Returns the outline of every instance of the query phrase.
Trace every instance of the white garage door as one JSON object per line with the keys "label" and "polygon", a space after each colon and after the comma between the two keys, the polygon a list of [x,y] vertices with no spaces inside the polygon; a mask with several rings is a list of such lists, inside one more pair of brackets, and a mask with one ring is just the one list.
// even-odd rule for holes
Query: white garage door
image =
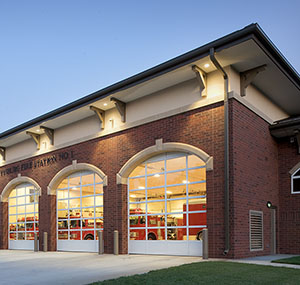
{"label": "white garage door", "polygon": [[57,250],[66,251],[77,251],[96,252],[98,251],[97,232],[99,230],[103,230],[103,181],[98,175],[92,172],[81,172],[83,171],[74,173],[63,180],[58,187],[57,192]]}
{"label": "white garage door", "polygon": [[22,183],[15,187],[11,192],[8,199],[9,223],[9,227],[8,231],[9,237],[9,249],[13,249],[34,250],[34,234],[39,232],[39,224],[38,203],[39,193],[33,185],[25,183]]}
{"label": "white garage door", "polygon": [[202,256],[202,231],[206,226],[206,172],[205,163],[196,156],[183,153],[166,153],[161,155],[151,158],[135,168],[128,180],[129,226],[128,230],[129,240],[129,253],[152,254],[185,255]]}

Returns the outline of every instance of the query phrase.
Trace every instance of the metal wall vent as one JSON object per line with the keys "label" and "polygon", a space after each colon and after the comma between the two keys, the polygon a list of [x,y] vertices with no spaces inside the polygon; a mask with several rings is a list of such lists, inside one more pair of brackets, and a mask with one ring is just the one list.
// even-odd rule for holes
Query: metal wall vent
{"label": "metal wall vent", "polygon": [[250,250],[254,251],[259,250],[263,250],[263,212],[259,211],[254,211],[250,210],[250,222],[249,220],[250,228]]}

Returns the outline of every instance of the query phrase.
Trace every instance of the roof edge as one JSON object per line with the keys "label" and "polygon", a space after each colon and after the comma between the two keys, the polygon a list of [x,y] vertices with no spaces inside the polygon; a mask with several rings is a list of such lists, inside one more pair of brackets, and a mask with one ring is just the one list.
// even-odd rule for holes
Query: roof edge
{"label": "roof edge", "polygon": [[224,46],[236,41],[241,40],[247,36],[254,34],[263,44],[274,57],[286,70],[299,86],[300,90],[300,77],[296,70],[292,66],[276,47],[263,31],[257,23],[253,23],[240,30],[236,31],[204,45],[151,68],[116,83],[100,90],[92,93],[68,104],[53,110],[8,130],[0,133],[0,139],[5,138],[29,128],[43,123],[43,122],[54,118],[77,109],[83,106],[122,90],[132,87],[142,82],[163,74],[188,63],[202,56],[208,55],[210,48],[214,47],[216,51],[222,49]]}

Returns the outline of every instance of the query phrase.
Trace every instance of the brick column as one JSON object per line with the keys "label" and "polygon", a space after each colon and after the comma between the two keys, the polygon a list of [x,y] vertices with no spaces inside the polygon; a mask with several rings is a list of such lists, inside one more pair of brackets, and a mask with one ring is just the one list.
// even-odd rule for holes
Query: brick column
{"label": "brick column", "polygon": [[0,222],[0,248],[3,249],[8,249],[8,202],[3,202],[1,203],[0,204],[0,213],[1,217]]}
{"label": "brick column", "polygon": [[115,217],[116,206],[115,203],[115,193],[113,185],[112,179],[108,179],[109,185],[104,187],[104,230],[103,228],[104,234],[103,233],[104,243],[104,252],[109,254],[113,253],[113,233],[115,229],[115,223],[114,225]]}
{"label": "brick column", "polygon": [[127,254],[128,252],[128,200],[127,185],[122,184],[118,184],[120,185],[117,185],[117,212],[116,227],[119,232],[119,252],[122,254]]}
{"label": "brick column", "polygon": [[56,195],[48,195],[47,193],[47,189],[42,189],[42,194],[39,198],[39,246],[40,250],[43,250],[43,236],[44,232],[48,232],[48,250],[51,251],[56,251]]}

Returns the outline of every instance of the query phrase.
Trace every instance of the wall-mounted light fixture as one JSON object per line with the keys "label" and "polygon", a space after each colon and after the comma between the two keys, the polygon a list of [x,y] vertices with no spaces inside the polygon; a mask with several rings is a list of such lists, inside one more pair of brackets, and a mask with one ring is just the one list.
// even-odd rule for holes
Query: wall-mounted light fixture
{"label": "wall-mounted light fixture", "polygon": [[272,209],[276,209],[277,207],[278,206],[274,206],[271,201],[267,201],[266,206],[268,207],[266,208]]}

